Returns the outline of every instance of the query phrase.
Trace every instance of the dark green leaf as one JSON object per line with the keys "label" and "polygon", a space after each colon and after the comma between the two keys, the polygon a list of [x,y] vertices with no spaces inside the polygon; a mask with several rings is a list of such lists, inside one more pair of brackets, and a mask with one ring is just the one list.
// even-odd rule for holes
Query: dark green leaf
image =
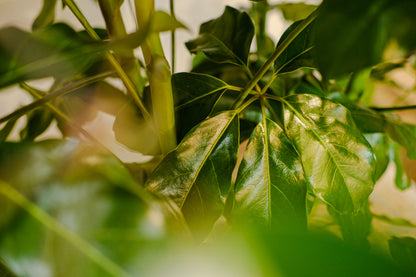
{"label": "dark green leaf", "polygon": [[54,118],[50,110],[46,108],[41,108],[30,112],[27,116],[27,122],[25,128],[21,130],[20,135],[21,140],[28,140],[32,141],[36,139],[40,135],[49,127],[51,123]]}
{"label": "dark green leaf", "polygon": [[289,21],[296,21],[304,19],[312,13],[318,7],[315,5],[311,5],[302,2],[298,3],[286,3],[278,4],[277,6],[281,11],[283,15],[284,18]]}
{"label": "dark green leaf", "polygon": [[317,62],[321,71],[325,77],[330,78],[335,77],[377,64],[382,60],[383,52],[390,42],[396,40],[407,49],[411,50],[416,47],[415,32],[414,28],[409,27],[414,25],[414,15],[416,11],[416,2],[408,0],[378,0],[367,2],[356,0],[346,2],[341,0],[325,0],[320,9],[320,13],[316,21],[316,35],[315,40]]}
{"label": "dark green leaf", "polygon": [[52,76],[59,79],[74,75],[85,70],[95,62],[99,60],[103,53],[104,47],[77,33],[65,24],[56,24],[51,26],[29,33],[13,27],[4,28],[0,30],[0,57],[3,61],[0,65],[0,87],[2,87],[26,80]]}
{"label": "dark green leaf", "polygon": [[227,88],[229,86],[224,82],[211,76],[203,74],[189,73],[177,73],[172,76],[172,83],[177,119],[177,134],[180,140],[184,137],[187,132],[207,117],[210,113],[214,105]]}
{"label": "dark green leaf", "polygon": [[374,188],[374,155],[369,144],[357,129],[349,112],[343,106],[312,95],[295,95],[287,97],[283,101],[285,108],[284,116],[285,120],[285,127],[288,135],[295,145],[302,160],[305,174],[309,180],[316,196],[320,198],[340,212],[354,212],[360,209]]}
{"label": "dark green leaf", "polygon": [[35,30],[44,28],[52,24],[53,24],[55,17],[55,9],[57,1],[58,0],[43,0],[43,5],[41,10],[39,14],[35,20],[32,25],[32,30],[36,31]]}
{"label": "dark green leaf", "polygon": [[[312,32],[314,24],[309,24],[293,41],[281,54],[276,60],[274,64],[274,68],[275,72],[283,73],[293,71],[298,69],[307,67],[310,68],[315,68],[315,63],[311,51],[313,47]],[[302,21],[298,21],[294,23],[285,31],[277,44],[276,48],[280,46],[283,42],[289,35]]]}
{"label": "dark green leaf", "polygon": [[16,277],[16,275],[10,271],[10,270],[4,263],[0,258],[0,276],[3,277]]}
{"label": "dark green leaf", "polygon": [[190,132],[173,152],[169,153],[151,175],[146,185],[148,189],[173,200],[182,211],[191,228],[199,237],[203,237],[211,228],[222,212],[224,205],[224,200],[230,189],[232,172],[235,166],[239,143],[238,126],[238,117],[236,111],[226,111],[203,122]]}
{"label": "dark green leaf", "polygon": [[388,242],[390,250],[391,256],[402,266],[411,270],[415,273],[416,271],[416,242],[415,238],[409,237],[393,237]]}
{"label": "dark green leaf", "polygon": [[201,25],[199,33],[200,35],[197,39],[187,42],[186,45],[191,53],[196,53],[202,51],[204,54],[215,62],[224,63],[230,62],[235,64],[244,65],[247,63],[250,47],[254,34],[254,27],[249,16],[244,12],[240,12],[232,7],[227,6],[222,16],[216,19],[206,22]]}
{"label": "dark green leaf", "polygon": [[235,203],[233,211],[234,216],[239,220],[245,222],[254,222],[266,225],[275,225],[282,228],[294,225],[306,228],[306,199],[307,183],[304,177],[300,159],[296,151],[291,142],[280,127],[274,122],[266,118],[255,128],[248,145],[245,151],[243,160],[238,173],[235,188]]}

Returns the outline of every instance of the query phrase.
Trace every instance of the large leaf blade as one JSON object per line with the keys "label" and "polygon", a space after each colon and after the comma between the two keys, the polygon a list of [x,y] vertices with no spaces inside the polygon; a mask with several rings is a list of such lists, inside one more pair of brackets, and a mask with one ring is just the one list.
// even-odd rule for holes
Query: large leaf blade
{"label": "large leaf blade", "polygon": [[305,173],[313,188],[314,193],[332,207],[341,212],[357,212],[362,206],[374,187],[374,157],[371,147],[356,127],[348,111],[341,105],[310,95],[296,95],[285,98],[283,102],[285,107],[284,117],[286,130],[301,156]]}
{"label": "large leaf blade", "polygon": [[226,111],[203,122],[191,131],[184,139],[175,150],[168,154],[148,179],[146,187],[150,190],[173,200],[182,210],[191,227],[197,234],[204,235],[221,214],[224,204],[224,199],[228,194],[231,183],[231,174],[235,165],[239,142],[238,131],[238,119],[236,111]]}
{"label": "large leaf blade", "polygon": [[172,76],[172,86],[174,98],[177,121],[177,134],[181,140],[188,131],[207,117],[211,112],[214,105],[227,88],[228,86],[225,82],[209,75],[193,73],[177,73]]}
{"label": "large leaf blade", "polygon": [[264,119],[258,124],[253,133],[244,155],[242,163],[239,169],[235,187],[235,202],[233,213],[240,221],[249,222],[256,222],[265,225],[275,225],[278,227],[287,227],[288,224],[295,224],[299,226],[306,227],[306,199],[307,183],[304,176],[299,156],[296,151],[291,142],[282,129],[274,122],[268,119]]}

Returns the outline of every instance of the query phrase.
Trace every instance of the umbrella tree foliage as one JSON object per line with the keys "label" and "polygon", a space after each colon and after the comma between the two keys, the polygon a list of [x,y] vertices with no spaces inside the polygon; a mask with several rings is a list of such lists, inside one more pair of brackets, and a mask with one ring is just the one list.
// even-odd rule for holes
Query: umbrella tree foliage
{"label": "umbrella tree foliage", "polygon": [[[411,159],[416,158],[416,127],[400,120],[393,111],[416,108],[409,106],[373,107],[374,81],[386,81],[387,74],[394,69],[414,66],[416,4],[409,0],[338,1],[325,0],[318,6],[304,4],[270,3],[266,0],[247,2],[248,9],[227,8],[216,18],[201,24],[198,35],[185,44],[191,54],[195,54],[190,72],[173,73],[174,59],[168,63],[158,33],[171,32],[173,49],[175,29],[187,27],[176,19],[172,0],[170,13],[155,10],[152,0],[135,0],[133,4],[138,25],[137,32],[126,33],[120,0],[98,0],[97,7],[105,18],[106,29],[93,28],[73,0],[62,0],[63,8],[69,9],[85,30],[77,31],[67,24],[54,22],[57,0],[44,0],[42,10],[29,31],[8,27],[0,29],[0,88],[17,85],[33,97],[33,102],[1,118],[0,143],[0,272],[5,276],[162,276],[168,274],[197,276],[201,261],[216,274],[247,276],[287,276],[357,274],[369,276],[412,274],[415,260],[415,242],[411,237],[389,239],[390,258],[375,256],[368,241],[373,217],[368,197],[390,161],[396,164],[396,186],[403,190],[411,185],[399,154],[403,147]],[[94,119],[100,111],[115,116],[113,131],[119,142],[134,151],[153,156],[152,161],[133,164],[123,163],[83,128],[83,124]],[[291,24],[276,43],[264,30],[268,12],[277,8]],[[316,207],[326,207],[328,220],[338,227],[332,235],[313,232],[318,224],[313,216]],[[64,138],[57,140],[36,139],[55,121]],[[27,119],[17,143],[6,140],[22,115]],[[54,82],[47,91],[38,90],[29,81],[52,76]],[[116,88],[110,81],[115,78],[121,80],[125,88]],[[144,60],[137,59],[134,50],[141,48]],[[158,261],[174,255],[173,264]],[[232,249],[242,250],[236,257]]]}

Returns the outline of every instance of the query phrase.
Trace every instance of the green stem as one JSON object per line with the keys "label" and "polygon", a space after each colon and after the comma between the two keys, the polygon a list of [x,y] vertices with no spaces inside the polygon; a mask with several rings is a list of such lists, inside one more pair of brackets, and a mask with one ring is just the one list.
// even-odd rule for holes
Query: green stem
{"label": "green stem", "polygon": [[[176,38],[175,33],[176,35],[175,29],[172,29],[171,32],[171,63],[172,73],[175,73],[175,56]],[[174,0],[170,0],[170,13],[173,19],[176,19],[174,4]]]}
{"label": "green stem", "polygon": [[40,99],[18,109],[0,119],[0,124],[9,120],[13,119],[18,118],[23,115],[32,110],[37,108],[42,105],[56,98],[57,97],[73,91],[93,83],[103,79],[115,73],[113,72],[105,72],[76,82],[70,83],[70,84],[47,95]]}
{"label": "green stem", "polygon": [[[111,38],[116,39],[120,39],[126,37],[127,34],[124,22],[121,13],[119,3],[118,1],[110,0],[99,0],[99,5],[105,21],[107,29]],[[134,85],[136,90],[140,96],[142,96],[144,83],[143,78],[140,71],[140,66],[137,60],[134,55],[134,53],[132,50],[122,55],[120,54],[116,56],[121,60],[124,61],[123,63],[126,69],[126,73]]]}
{"label": "green stem", "polygon": [[304,20],[296,27],[294,31],[289,34],[282,44],[279,45],[268,60],[264,64],[256,73],[255,75],[246,86],[233,105],[233,108],[236,108],[240,106],[248,95],[249,95],[251,91],[266,73],[271,66],[272,66],[275,61],[286,49],[301,32],[315,19],[318,13],[318,10],[315,10],[309,17]]}
{"label": "green stem", "polygon": [[[123,82],[127,90],[140,110],[145,120],[149,122],[152,122],[150,115],[139,96],[140,92],[135,90],[135,86],[112,53],[106,52],[106,57],[109,62],[113,67]],[[63,0],[64,2],[70,9],[83,26],[89,35],[95,40],[100,40],[100,38],[79,9],[73,0]]]}
{"label": "green stem", "polygon": [[[153,114],[162,154],[165,155],[176,147],[176,139],[175,120],[173,98],[171,80],[171,71],[168,63],[165,57],[159,35],[156,33],[151,33],[141,47],[148,71],[152,102]],[[154,11],[154,0],[135,0],[136,15],[139,28],[142,28],[148,24]]]}
{"label": "green stem", "polygon": [[30,201],[22,194],[10,185],[0,180],[0,193],[22,208],[24,210],[47,228],[70,243],[74,247],[92,261],[102,268],[112,276],[130,276],[122,268],[107,257],[76,234],[71,231],[59,222]]}
{"label": "green stem", "polygon": [[385,112],[396,111],[411,110],[416,109],[416,105],[411,105],[407,106],[403,106],[393,107],[388,107],[382,108],[384,107],[369,107],[372,109],[379,112]]}
{"label": "green stem", "polygon": [[252,7],[255,13],[256,38],[257,50],[258,55],[261,56],[265,56],[266,52],[264,51],[267,49],[266,44],[266,21],[268,8],[268,4],[267,0],[263,0],[265,1],[253,2]]}

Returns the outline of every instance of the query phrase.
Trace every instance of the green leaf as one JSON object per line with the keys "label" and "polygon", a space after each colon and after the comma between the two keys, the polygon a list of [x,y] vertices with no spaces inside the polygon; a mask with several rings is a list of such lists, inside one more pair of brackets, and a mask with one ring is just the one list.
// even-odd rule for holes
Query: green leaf
{"label": "green leaf", "polygon": [[214,61],[220,63],[231,63],[241,65],[246,65],[248,58],[250,47],[254,34],[254,27],[249,16],[244,12],[240,12],[232,7],[227,6],[223,14],[218,18],[204,23],[200,26],[199,37],[186,43],[186,46],[191,53],[203,52],[208,57]]}
{"label": "green leaf", "polygon": [[31,112],[27,115],[28,119],[25,128],[20,131],[20,136],[21,140],[28,140],[32,141],[36,139],[40,135],[49,127],[51,123],[54,118],[53,114],[46,108],[41,108],[35,110]]}
{"label": "green leaf", "polygon": [[265,117],[257,126],[252,135],[245,151],[243,160],[239,170],[235,186],[235,204],[232,213],[239,221],[259,223],[265,225],[275,225],[280,228],[295,225],[306,228],[306,209],[305,205],[306,201],[307,181],[305,180],[300,159],[296,151],[291,142],[282,129],[274,122]]}
{"label": "green leaf", "polygon": [[100,59],[105,48],[92,40],[87,38],[76,32],[68,26],[63,24],[57,24],[29,33],[13,27],[4,28],[0,30],[0,57],[3,61],[0,65],[0,87],[6,86],[26,80],[52,76],[59,79],[67,77],[72,77],[77,73],[83,72]]}
{"label": "green leaf", "polygon": [[85,145],[73,141],[44,141],[40,143],[0,143],[0,200],[1,213],[0,218],[0,255],[18,276],[124,276],[123,271],[138,276],[146,265],[147,257],[172,229],[168,213],[161,202],[147,192],[133,180],[128,171],[115,157],[90,145]]}
{"label": "green leaf", "polygon": [[388,242],[391,255],[395,261],[396,260],[402,267],[410,269],[414,274],[416,271],[416,242],[415,238],[411,237],[392,237]]}
{"label": "green leaf", "polygon": [[172,85],[174,97],[177,120],[177,134],[180,140],[184,137],[187,132],[207,117],[210,113],[214,105],[227,88],[227,84],[219,79],[205,74],[189,73],[177,73],[172,76]]}
{"label": "green leaf", "polygon": [[55,11],[57,0],[43,0],[43,5],[41,10],[39,14],[35,20],[32,25],[32,30],[35,31],[35,30],[44,28],[52,24],[53,24],[55,17]]}
{"label": "green leaf", "polygon": [[389,151],[390,153],[390,147],[391,143],[387,135],[383,133],[374,133],[370,134],[366,134],[365,137],[372,147],[376,159],[375,172],[375,182],[383,175],[387,168],[389,164],[390,160]]}
{"label": "green leaf", "polygon": [[[313,48],[312,32],[314,24],[309,24],[293,41],[288,48],[287,48],[279,55],[274,64],[274,68],[275,72],[284,73],[293,71],[302,68],[315,68],[315,63],[311,51]],[[280,46],[293,30],[297,29],[295,28],[303,21],[297,21],[290,26],[283,34],[277,44],[276,48]]]}
{"label": "green leaf", "polygon": [[161,11],[156,11],[152,14],[152,18],[151,29],[154,32],[162,32],[174,30],[180,28],[184,29],[188,29],[185,25],[169,14],[165,12]]}
{"label": "green leaf", "polygon": [[286,3],[278,4],[277,6],[281,11],[285,20],[292,21],[296,21],[301,20],[305,18],[311,14],[318,7],[315,5],[311,5],[302,2],[298,3]]}
{"label": "green leaf", "polygon": [[294,144],[301,157],[305,173],[313,189],[315,195],[340,212],[356,212],[361,208],[372,191],[374,184],[374,168],[375,160],[371,147],[356,127],[350,114],[347,109],[340,105],[312,95],[293,95],[282,100],[285,108],[284,115],[286,132]]}
{"label": "green leaf", "polygon": [[416,2],[407,0],[376,0],[369,2],[364,2],[359,0],[355,0],[346,2],[341,0],[325,0],[321,6],[319,15],[316,21],[316,25],[315,40],[317,61],[321,72],[327,78],[333,78],[347,73],[354,72],[366,67],[374,65],[382,61],[383,53],[389,43],[396,40],[408,50],[412,50],[416,47],[415,32],[414,28],[409,27],[414,25],[414,15],[416,11]]}
{"label": "green leaf", "polygon": [[386,119],[385,132],[394,140],[403,146],[406,150],[407,156],[411,159],[416,159],[416,152],[414,151],[416,148],[416,126],[414,125],[402,122],[396,115],[390,114],[385,114]]}
{"label": "green leaf", "polygon": [[408,189],[411,185],[411,180],[404,166],[404,163],[402,157],[402,148],[399,144],[395,143],[390,144],[392,148],[391,155],[392,155],[391,159],[392,159],[395,165],[396,172],[395,173],[395,185],[398,189],[403,190],[404,190]]}
{"label": "green leaf", "polygon": [[204,121],[190,132],[183,140],[176,149],[166,156],[148,179],[146,186],[151,191],[172,199],[182,211],[191,228],[195,233],[197,237],[204,237],[221,214],[223,210],[225,198],[228,194],[231,184],[232,172],[235,166],[239,143],[238,126],[238,117],[236,111],[228,111]]}

